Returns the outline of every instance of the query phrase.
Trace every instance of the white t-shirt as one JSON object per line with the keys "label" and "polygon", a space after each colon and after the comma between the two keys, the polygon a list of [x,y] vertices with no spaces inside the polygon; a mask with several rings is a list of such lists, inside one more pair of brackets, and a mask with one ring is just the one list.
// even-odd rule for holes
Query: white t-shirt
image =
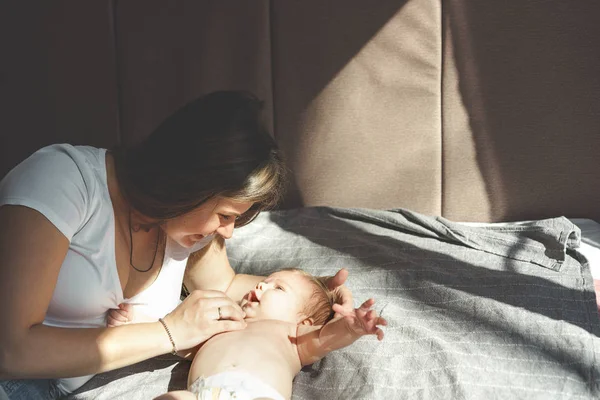
{"label": "white t-shirt", "polygon": [[[71,243],[59,273],[58,280],[43,323],[50,326],[73,328],[105,327],[107,311],[123,302],[139,303],[139,309],[146,315],[157,318],[164,316],[178,305],[185,267],[189,254],[205,246],[213,237],[207,237],[190,249],[184,248],[167,238],[164,261],[158,277],[148,288],[132,298],[124,299],[117,271],[115,253],[115,224],[113,207],[108,191],[105,160],[106,150],[92,147],[58,144],[40,149],[10,171],[0,183],[0,205],[22,205],[39,211],[61,231]],[[61,386],[68,391],[75,390],[94,375],[61,380]]]}

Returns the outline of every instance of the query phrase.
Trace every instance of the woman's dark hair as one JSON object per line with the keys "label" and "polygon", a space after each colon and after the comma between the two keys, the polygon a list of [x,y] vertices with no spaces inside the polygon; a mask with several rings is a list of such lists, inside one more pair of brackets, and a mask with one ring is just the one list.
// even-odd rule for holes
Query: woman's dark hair
{"label": "woman's dark hair", "polygon": [[261,118],[262,102],[251,93],[238,91],[220,91],[205,95],[185,105],[168,118],[143,142],[128,148],[117,148],[113,150],[116,173],[120,188],[131,207],[145,216],[159,220],[167,220],[190,212],[208,200],[218,196],[241,202],[254,202],[253,206],[236,222],[236,226],[241,226],[251,221],[261,210],[273,207],[280,199],[284,187],[285,169],[280,152],[275,142],[268,132]]}

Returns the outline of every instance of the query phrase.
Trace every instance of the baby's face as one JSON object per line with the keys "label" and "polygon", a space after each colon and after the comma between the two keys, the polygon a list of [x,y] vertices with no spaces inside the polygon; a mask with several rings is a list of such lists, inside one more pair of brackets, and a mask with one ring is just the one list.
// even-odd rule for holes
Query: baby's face
{"label": "baby's face", "polygon": [[279,271],[269,276],[263,281],[258,283],[255,288],[246,294],[241,301],[241,307],[246,313],[246,318],[253,319],[273,319],[285,321],[297,324],[307,317],[302,313],[313,292],[313,287],[308,277],[294,271]]}

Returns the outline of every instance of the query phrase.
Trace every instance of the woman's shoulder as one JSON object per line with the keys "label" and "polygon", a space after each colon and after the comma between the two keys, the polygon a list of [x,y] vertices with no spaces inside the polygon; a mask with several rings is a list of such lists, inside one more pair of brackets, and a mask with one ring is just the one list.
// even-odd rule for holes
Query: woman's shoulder
{"label": "woman's shoulder", "polygon": [[93,168],[97,168],[100,167],[105,168],[105,159],[106,149],[89,146],[63,143],[61,144],[54,144],[43,147],[33,153],[29,158],[33,158],[41,161],[53,159],[63,159],[80,167],[86,165]]}
{"label": "woman's shoulder", "polygon": [[41,173],[45,169],[53,170],[67,168],[65,169],[81,168],[86,166],[97,168],[104,165],[104,161],[106,150],[90,146],[82,146],[63,143],[61,144],[53,144],[42,147],[32,153],[13,168],[9,173],[10,174],[14,171],[21,172],[25,170],[36,170]]}
{"label": "woman's shoulder", "polygon": [[105,154],[106,150],[89,146],[75,146],[68,144],[54,144],[38,149],[16,166],[4,178],[13,181],[24,176],[30,179],[35,179],[36,175],[46,180],[57,181],[63,180],[65,177],[72,179],[79,175],[84,179],[88,178],[90,174],[98,170],[105,172]]}
{"label": "woman's shoulder", "polygon": [[74,146],[67,144],[55,144],[39,149],[11,170],[0,182],[0,205],[7,204],[27,206],[40,212],[57,225],[66,236],[70,237],[83,222],[93,207],[93,203],[99,201],[98,192],[106,186],[105,181],[104,150],[86,146]]}
{"label": "woman's shoulder", "polygon": [[42,190],[49,194],[58,191],[80,192],[81,196],[93,195],[99,182],[105,179],[106,169],[104,163],[99,161],[104,158],[101,149],[85,146],[73,146],[69,144],[54,144],[40,149],[36,151],[16,166],[5,176],[0,184],[0,195],[9,197]]}

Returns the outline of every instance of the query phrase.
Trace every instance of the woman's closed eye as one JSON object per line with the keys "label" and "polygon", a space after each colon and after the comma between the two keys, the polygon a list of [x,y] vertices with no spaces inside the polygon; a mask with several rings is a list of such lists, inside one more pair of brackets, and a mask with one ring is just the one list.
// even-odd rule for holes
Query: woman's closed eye
{"label": "woman's closed eye", "polygon": [[236,215],[235,217],[231,215],[219,214],[220,217],[225,221],[229,221],[235,218],[235,220],[239,219],[238,215],[237,217]]}

